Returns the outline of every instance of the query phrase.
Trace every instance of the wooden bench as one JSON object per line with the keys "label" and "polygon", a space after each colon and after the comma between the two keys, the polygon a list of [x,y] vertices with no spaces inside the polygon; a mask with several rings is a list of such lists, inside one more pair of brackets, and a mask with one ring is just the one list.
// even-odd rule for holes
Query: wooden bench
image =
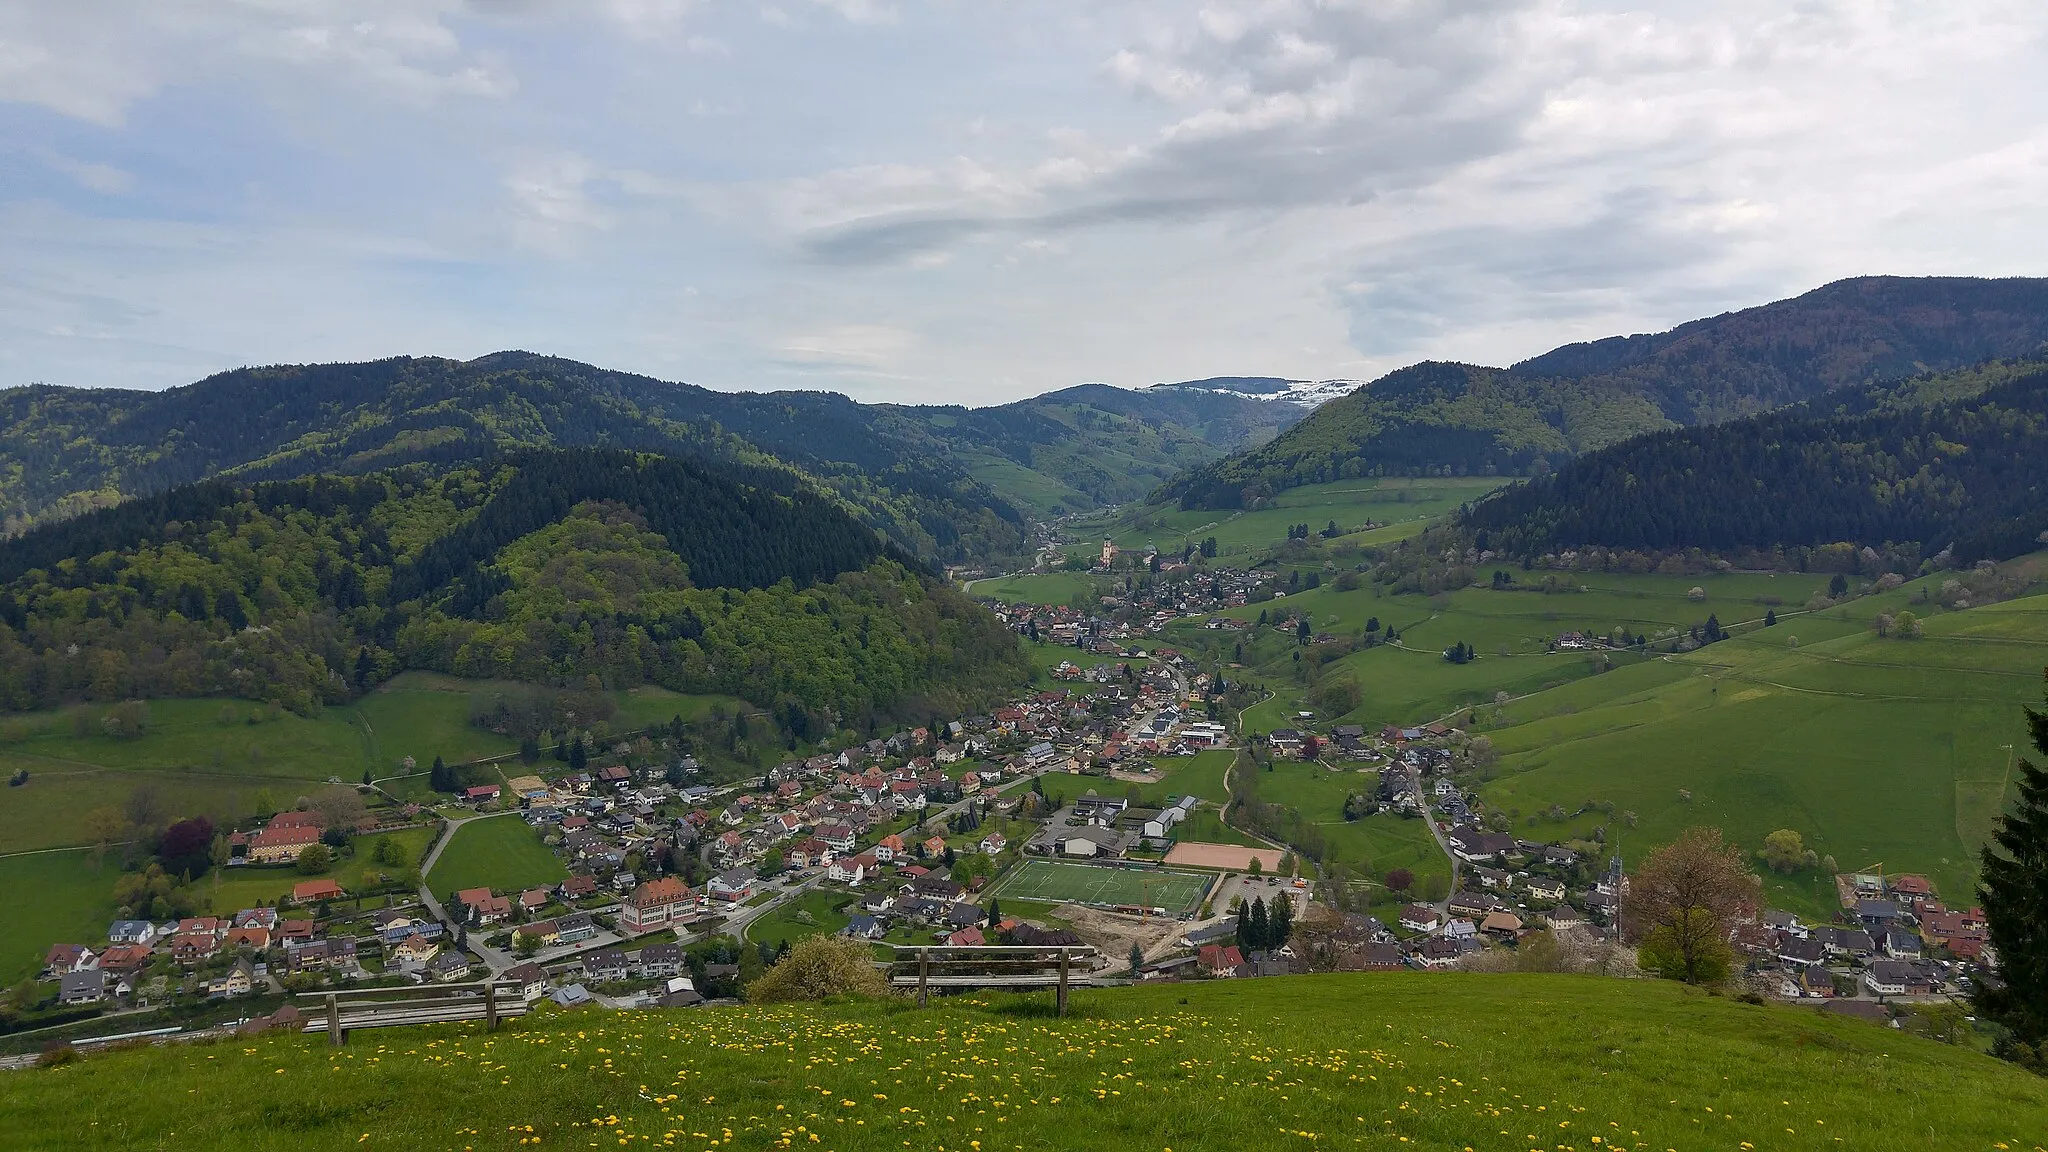
{"label": "wooden bench", "polygon": [[300,997],[306,1020],[304,1033],[326,1032],[332,1045],[342,1045],[349,1031],[356,1029],[481,1020],[494,1032],[503,1019],[523,1015],[529,1010],[518,982],[501,980],[474,983],[381,988],[307,994]]}
{"label": "wooden bench", "polygon": [[1063,1016],[1067,1008],[1068,992],[1072,986],[1093,984],[1093,962],[1097,950],[1088,946],[1027,947],[1023,946],[894,946],[896,957],[882,965],[892,986],[916,989],[918,1005],[925,1006],[932,988],[1055,988],[1056,1012]]}

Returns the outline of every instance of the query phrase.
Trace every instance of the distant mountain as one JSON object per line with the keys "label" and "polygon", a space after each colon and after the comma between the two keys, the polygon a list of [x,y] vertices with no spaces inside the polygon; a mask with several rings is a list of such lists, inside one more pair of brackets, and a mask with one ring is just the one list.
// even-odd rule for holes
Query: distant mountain
{"label": "distant mountain", "polygon": [[785,733],[802,739],[879,717],[921,718],[990,704],[1025,681],[1028,669],[1015,639],[1000,622],[784,469],[698,463],[616,450],[521,450],[482,466],[442,470],[419,464],[362,476],[323,476],[252,484],[215,478],[40,527],[0,545],[0,710],[40,709],[78,701],[219,694],[280,703],[300,713],[355,697],[398,672],[417,669],[566,689],[658,684],[681,692],[737,695],[769,710]]}
{"label": "distant mountain", "polygon": [[2048,279],[1876,278],[1844,280],[1792,299],[1686,324],[1667,332],[1570,345],[1505,369],[1433,361],[1398,370],[1322,407],[1266,446],[1191,470],[1159,493],[1188,507],[1238,507],[1298,485],[1364,475],[1440,472],[1514,475],[1554,468],[1575,455],[1665,428],[1730,420],[1851,387],[2035,352],[2048,343]]}
{"label": "distant mountain", "polygon": [[0,526],[5,532],[218,475],[270,480],[326,473],[358,474],[408,463],[454,466],[524,447],[614,446],[789,469],[848,503],[866,522],[919,556],[947,562],[984,562],[1023,554],[1026,518],[1136,498],[1179,471],[1265,441],[1300,417],[1300,411],[1224,395],[1136,392],[1091,385],[991,409],[867,405],[825,392],[727,393],[521,352],[502,352],[470,361],[404,357],[367,363],[241,369],[157,393],[34,386],[0,391]]}
{"label": "distant mountain", "polygon": [[1363,382],[1355,380],[1337,379],[1313,381],[1271,377],[1215,377],[1206,379],[1153,385],[1148,391],[1196,391],[1256,400],[1281,402],[1311,409],[1356,390]]}
{"label": "distant mountain", "polygon": [[1790,567],[1817,548],[1871,548],[1890,555],[1905,572],[1946,549],[1956,566],[2009,558],[2040,548],[2048,522],[2048,362],[2002,362],[1898,383],[1845,390],[1777,411],[1728,422],[1651,434],[1581,456],[1548,475],[1506,489],[1474,506],[1459,519],[1475,546],[1522,558],[1593,548],[1654,554],[1695,548],[1737,557],[1747,566]]}

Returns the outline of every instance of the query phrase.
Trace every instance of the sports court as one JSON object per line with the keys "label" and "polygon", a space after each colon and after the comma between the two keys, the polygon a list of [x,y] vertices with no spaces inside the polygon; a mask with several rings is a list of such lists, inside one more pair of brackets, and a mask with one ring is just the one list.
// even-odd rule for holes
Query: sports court
{"label": "sports court", "polygon": [[1195,908],[1206,894],[1212,880],[1210,876],[1146,868],[1130,869],[1026,858],[996,892],[997,897],[1054,902],[1069,902],[1105,906],[1135,906],[1163,908],[1174,915]]}

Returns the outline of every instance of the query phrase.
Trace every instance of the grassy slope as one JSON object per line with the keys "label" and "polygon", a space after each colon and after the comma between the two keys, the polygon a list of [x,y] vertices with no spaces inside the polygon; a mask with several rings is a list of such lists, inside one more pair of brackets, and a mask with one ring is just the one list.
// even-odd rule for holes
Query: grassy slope
{"label": "grassy slope", "polygon": [[194,1131],[220,1146],[300,1152],[368,1146],[494,1150],[537,1137],[543,1147],[801,1147],[856,1152],[871,1149],[1211,1149],[1344,1147],[1503,1150],[1551,1148],[1834,1150],[2039,1148],[2048,1129],[2048,1083],[1975,1053],[1797,1009],[1744,1006],[1665,984],[1587,978],[1390,975],[1291,978],[1079,993],[1074,1015],[1062,1021],[1001,995],[946,1001],[928,1010],[878,1004],[537,1015],[490,1037],[474,1025],[360,1034],[340,1051],[313,1037],[274,1035],[204,1047],[126,1051],[0,1082],[0,1127],[22,1148],[178,1147]]}
{"label": "grassy slope", "polygon": [[[469,725],[470,694],[492,685],[430,674],[408,672],[351,705],[327,709],[311,719],[285,713],[271,720],[259,704],[215,699],[152,700],[150,733],[135,741],[76,734],[69,711],[10,716],[0,723],[0,772],[31,771],[29,786],[0,791],[0,853],[72,845],[82,841],[79,817],[99,804],[118,804],[128,791],[146,782],[162,792],[167,810],[180,814],[204,812],[229,820],[276,809],[330,777],[355,784],[367,769],[380,780],[400,771],[403,757],[414,757],[423,794],[425,768],[437,754],[453,764],[515,752],[516,741]],[[680,714],[689,720],[703,714],[721,698],[686,696],[650,686],[618,693],[614,728],[639,727]],[[408,791],[408,781],[393,781],[394,790]]]}
{"label": "grassy slope", "polygon": [[[2021,706],[2038,700],[2040,669],[2048,660],[2048,595],[1931,617],[1921,641],[1880,640],[1859,625],[1817,642],[1804,641],[1837,621],[1800,618],[1649,667],[1623,670],[1587,683],[1576,700],[1533,699],[1508,708],[1512,725],[1490,733],[1504,754],[1498,778],[1483,790],[1491,803],[1528,814],[1557,803],[1575,811],[1585,799],[1605,800],[1638,813],[1641,826],[1621,846],[1630,857],[1692,824],[1717,823],[1738,841],[1755,847],[1772,829],[1791,827],[1846,869],[1881,863],[1890,871],[1925,871],[1952,900],[1967,900],[1975,873],[1973,855],[2004,799],[2010,751],[2024,737]],[[1819,912],[1833,909],[1832,893],[1823,877],[1803,875],[1769,881],[1779,903]],[[1606,819],[1590,814],[1543,831],[1584,833]],[[1876,611],[1889,597],[1845,606],[1853,617]]]}
{"label": "grassy slope", "polygon": [[96,870],[87,851],[39,853],[0,858],[0,924],[6,925],[4,946],[0,946],[0,984],[9,985],[38,971],[50,944],[67,940],[96,946],[103,941],[115,911],[110,891],[119,871],[117,858],[111,857]]}
{"label": "grassy slope", "polygon": [[[1252,554],[1285,541],[1288,526],[1305,522],[1320,533],[1332,519],[1359,543],[1383,543],[1416,532],[1426,522],[1499,487],[1500,479],[1478,478],[1361,479],[1306,486],[1280,493],[1275,507],[1251,512],[1182,510],[1175,504],[1146,505],[1111,516],[1077,522],[1073,534],[1084,540],[1091,536],[1113,540],[1123,549],[1151,546],[1174,551],[1212,535],[1216,537],[1221,561],[1242,563]],[[1369,520],[1381,526],[1367,532],[1351,533]]]}
{"label": "grassy slope", "polygon": [[558,882],[568,875],[561,861],[525,821],[511,814],[468,822],[457,828],[426,879],[437,894],[475,887],[491,887],[508,893],[532,886]]}
{"label": "grassy slope", "polygon": [[[747,927],[747,940],[775,945],[812,935],[835,933],[845,927],[851,914],[858,911],[852,896],[842,891],[813,889],[775,909]],[[807,924],[798,919],[798,913],[808,913],[813,922]]]}

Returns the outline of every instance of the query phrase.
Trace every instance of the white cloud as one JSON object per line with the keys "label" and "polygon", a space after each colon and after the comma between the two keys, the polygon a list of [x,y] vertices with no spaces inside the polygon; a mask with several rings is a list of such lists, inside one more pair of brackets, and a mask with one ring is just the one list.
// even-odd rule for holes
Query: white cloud
{"label": "white cloud", "polygon": [[[261,359],[533,347],[720,386],[832,386],[900,399],[992,400],[1090,378],[1132,383],[1221,372],[1362,376],[1426,355],[1508,361],[1571,339],[1658,327],[1864,272],[2026,274],[2048,267],[2048,91],[2037,82],[2048,9],[2019,0],[1950,5],[1864,0],[1641,6],[1614,0],[1061,0],[1028,6],[893,0],[236,0],[0,0],[0,102],[9,103],[13,187],[0,189],[0,295],[19,315],[0,323],[0,385],[28,378],[168,383],[170,374]],[[317,299],[323,324],[293,322],[263,300]]]}

